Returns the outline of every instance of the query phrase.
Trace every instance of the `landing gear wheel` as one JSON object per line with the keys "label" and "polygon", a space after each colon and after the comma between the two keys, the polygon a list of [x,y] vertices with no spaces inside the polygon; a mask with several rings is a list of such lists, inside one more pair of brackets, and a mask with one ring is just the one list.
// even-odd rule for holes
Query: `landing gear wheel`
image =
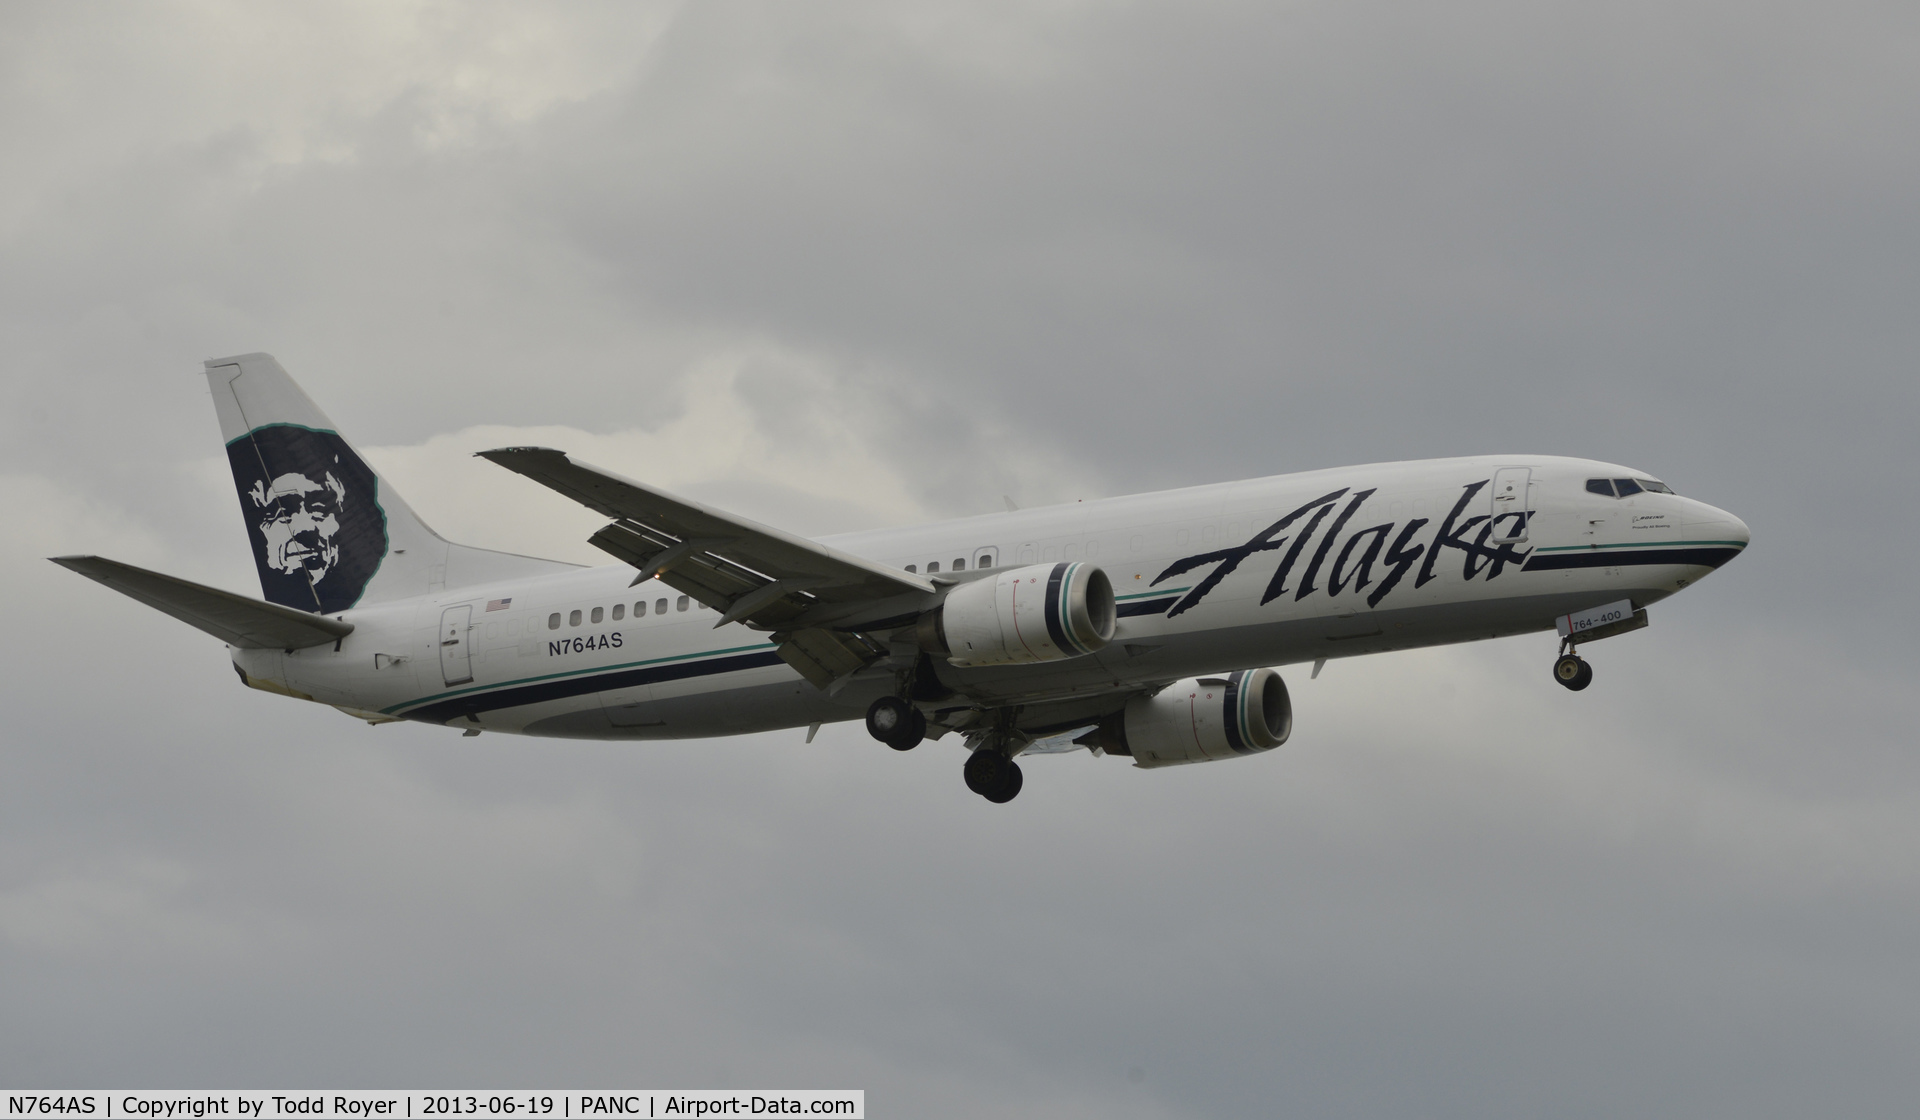
{"label": "landing gear wheel", "polygon": [[972,791],[983,796],[996,787],[1004,767],[1012,764],[1006,757],[991,749],[979,749],[970,754],[964,766],[963,777],[968,788]]}
{"label": "landing gear wheel", "polygon": [[963,775],[968,788],[993,803],[1005,803],[1016,797],[1023,785],[1023,776],[1019,766],[995,749],[983,748],[972,753],[965,764]]}
{"label": "landing gear wheel", "polygon": [[873,702],[866,715],[866,725],[870,735],[898,751],[913,750],[925,737],[927,722],[924,714],[905,700],[895,696],[883,696]]}
{"label": "landing gear wheel", "polygon": [[927,728],[927,721],[924,714],[916,709],[911,712],[908,722],[893,738],[885,740],[888,746],[897,751],[905,751],[913,749],[924,740]]}
{"label": "landing gear wheel", "polygon": [[1023,788],[1023,772],[1016,762],[1008,761],[1000,786],[993,791],[984,795],[988,801],[997,804],[1004,804],[1014,799]]}
{"label": "landing gear wheel", "polygon": [[1576,655],[1568,654],[1561,657],[1555,662],[1554,675],[1557,682],[1572,691],[1581,691],[1591,684],[1594,675],[1592,666]]}
{"label": "landing gear wheel", "polygon": [[892,743],[914,718],[914,707],[896,695],[884,695],[866,708],[866,733],[884,743]]}

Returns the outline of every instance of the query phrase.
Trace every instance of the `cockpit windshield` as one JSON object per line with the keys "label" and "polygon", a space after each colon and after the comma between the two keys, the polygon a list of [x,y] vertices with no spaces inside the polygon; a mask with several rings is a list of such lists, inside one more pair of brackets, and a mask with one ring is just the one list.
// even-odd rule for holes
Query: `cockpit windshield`
{"label": "cockpit windshield", "polygon": [[1674,494],[1673,490],[1664,483],[1657,480],[1642,478],[1596,478],[1586,480],[1586,488],[1588,492],[1604,496],[1623,498],[1643,492]]}

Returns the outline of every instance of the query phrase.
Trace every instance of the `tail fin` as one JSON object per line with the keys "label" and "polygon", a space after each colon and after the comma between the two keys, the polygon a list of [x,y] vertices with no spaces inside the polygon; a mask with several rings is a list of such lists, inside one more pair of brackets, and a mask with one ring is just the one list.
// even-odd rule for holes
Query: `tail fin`
{"label": "tail fin", "polygon": [[352,447],[271,355],[256,353],[204,362],[265,598],[272,603],[310,612],[335,613],[360,604],[421,595],[447,588],[566,569],[572,565],[455,545],[434,533]]}

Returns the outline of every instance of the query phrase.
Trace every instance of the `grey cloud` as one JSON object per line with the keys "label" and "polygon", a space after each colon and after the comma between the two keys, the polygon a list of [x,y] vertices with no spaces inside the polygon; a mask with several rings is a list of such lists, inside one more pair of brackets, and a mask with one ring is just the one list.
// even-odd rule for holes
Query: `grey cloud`
{"label": "grey cloud", "polygon": [[[1496,4],[1419,11],[1375,5],[744,8],[686,5],[660,30],[589,9],[553,16],[559,61],[499,61],[485,32],[530,34],[506,9],[477,9],[469,40],[369,25],[352,34],[265,9],[242,25],[249,51],[307,62],[238,61],[183,8],[117,26],[65,5],[8,10],[0,130],[17,163],[0,228],[0,492],[16,525],[0,543],[8,729],[0,739],[0,1069],[11,1084],[862,1084],[877,1113],[1174,1116],[1896,1113],[1912,1100],[1915,767],[1899,702],[1915,667],[1902,488],[1914,473],[1914,16],[1899,7],[1687,4],[1584,10]],[[1594,648],[1601,683],[1573,698],[1546,683],[1547,639],[1343,664],[1296,686],[1300,732],[1278,757],[1152,775],[1087,757],[1036,760],[1021,800],[995,812],[961,790],[950,744],[893,757],[852,728],[638,748],[378,728],[240,688],[206,639],[45,564],[43,555],[86,547],[248,589],[231,494],[197,475],[217,442],[197,360],[269,348],[363,446],[410,445],[479,423],[645,429],[675,416],[686,371],[720,351],[795,354],[872,426],[861,438],[931,511],[1054,499],[1362,461],[1515,448],[1587,454],[1641,465],[1754,524],[1752,553],[1656,612],[1655,627]],[[823,392],[776,362],[743,373],[760,424]],[[861,506],[787,503],[816,532]],[[751,508],[725,479],[696,497]]]}

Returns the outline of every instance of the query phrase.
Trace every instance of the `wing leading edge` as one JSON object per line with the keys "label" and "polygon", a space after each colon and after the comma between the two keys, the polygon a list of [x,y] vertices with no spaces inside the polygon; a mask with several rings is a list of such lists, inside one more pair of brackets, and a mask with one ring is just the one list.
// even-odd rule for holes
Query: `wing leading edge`
{"label": "wing leading edge", "polygon": [[481,451],[477,455],[532,479],[614,520],[591,537],[589,542],[637,569],[635,584],[654,577],[721,613],[715,627],[737,622],[773,634],[780,656],[817,687],[826,688],[889,654],[884,632],[909,623],[938,600],[939,588],[932,582],[573,460],[563,451],[534,446]]}

